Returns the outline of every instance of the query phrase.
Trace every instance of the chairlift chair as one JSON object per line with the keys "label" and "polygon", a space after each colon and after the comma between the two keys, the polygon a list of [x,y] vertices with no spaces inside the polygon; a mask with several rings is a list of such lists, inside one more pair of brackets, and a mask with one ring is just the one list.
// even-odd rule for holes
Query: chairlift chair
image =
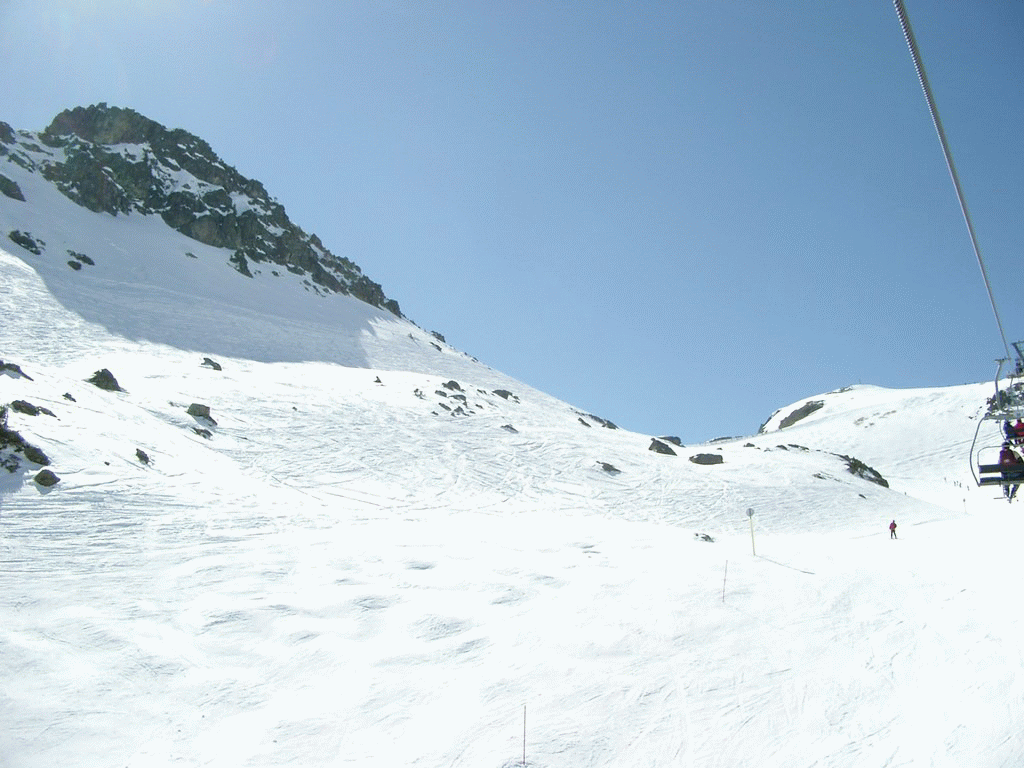
{"label": "chairlift chair", "polygon": [[[1016,356],[1012,369],[1007,376],[1003,376],[1004,366],[1011,361],[1007,358],[999,359],[995,380],[995,393],[988,401],[977,427],[971,449],[971,464],[972,474],[978,486],[1007,486],[1024,485],[1024,465],[1005,465],[998,463],[998,456],[1002,446],[1009,439],[1004,435],[1003,425],[1007,423],[1013,424],[1019,419],[1024,420],[1024,340],[1012,343]],[[981,434],[982,426],[989,425],[985,435]],[[1018,455],[1024,449],[1018,446]]]}

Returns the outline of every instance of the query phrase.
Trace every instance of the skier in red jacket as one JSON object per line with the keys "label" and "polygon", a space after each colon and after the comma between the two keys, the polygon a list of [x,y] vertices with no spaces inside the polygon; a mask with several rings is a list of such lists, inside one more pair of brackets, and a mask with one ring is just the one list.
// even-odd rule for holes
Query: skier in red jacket
{"label": "skier in red jacket", "polygon": [[890,534],[890,539],[897,539],[896,532],[897,525],[893,519],[889,526]]}

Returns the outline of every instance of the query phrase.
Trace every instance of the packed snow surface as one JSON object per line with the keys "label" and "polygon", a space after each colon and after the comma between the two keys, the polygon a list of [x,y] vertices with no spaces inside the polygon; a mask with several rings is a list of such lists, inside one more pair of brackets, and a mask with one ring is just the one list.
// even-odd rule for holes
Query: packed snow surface
{"label": "packed snow surface", "polygon": [[[238,276],[222,252],[185,239],[152,217],[99,215],[75,207],[38,177],[8,162],[0,171],[18,182],[28,202],[0,198],[0,359],[21,367],[0,374],[0,403],[28,402],[53,414],[9,411],[9,426],[47,454],[61,482],[47,489],[32,480],[36,467],[0,473],[0,767],[72,766],[520,766],[840,767],[845,766],[1018,767],[1024,764],[1024,671],[1019,509],[971,481],[968,452],[990,385],[904,391],[864,386],[818,396],[822,405],[782,430],[779,423],[805,403],[779,409],[759,434],[697,446],[670,445],[676,457],[649,451],[652,437],[617,429],[483,365],[408,322],[344,296],[322,296],[292,274]],[[854,457],[884,476],[889,489],[854,475],[844,457]],[[124,392],[103,391],[85,381],[101,367],[113,372]],[[5,237],[12,230],[31,232],[46,248],[34,256]],[[69,269],[68,251],[88,255],[95,264]],[[209,405],[211,420],[187,414],[192,403]],[[719,455],[719,465],[690,462],[697,454]]]}

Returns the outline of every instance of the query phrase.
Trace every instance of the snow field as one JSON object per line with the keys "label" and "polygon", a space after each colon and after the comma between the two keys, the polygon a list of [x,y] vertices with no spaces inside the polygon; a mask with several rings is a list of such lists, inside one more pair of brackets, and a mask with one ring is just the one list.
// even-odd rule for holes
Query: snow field
{"label": "snow field", "polygon": [[[613,430],[437,341],[415,325],[343,297],[317,297],[290,276],[241,278],[215,253],[144,217],[106,217],[78,209],[31,174],[5,164],[34,206],[0,200],[0,231],[27,229],[48,243],[41,258],[0,247],[0,359],[20,365],[33,380],[0,374],[0,404],[24,399],[56,415],[9,414],[10,426],[49,455],[62,482],[42,490],[28,472],[0,475],[0,768],[67,766],[515,766],[522,762],[525,705],[527,765],[576,768],[623,765],[791,768],[866,766],[1014,768],[1024,763],[1024,693],[1018,511],[969,486],[967,449],[986,385],[900,392],[862,386],[820,396],[823,408],[781,432],[776,423],[800,405],[782,409],[767,433],[658,455],[647,450],[652,436]],[[890,490],[854,477],[836,453],[855,456],[888,477]],[[102,366],[112,370],[126,392],[104,393],[83,381]],[[72,273],[62,255],[67,247],[90,254],[96,266]],[[193,401],[210,405],[214,426],[185,413]],[[696,453],[721,453],[721,466],[697,466],[686,459]],[[753,508],[758,557],[752,555],[746,508]],[[886,525],[898,520],[900,540],[890,542]],[[206,355],[224,365],[221,372],[200,365]]]}
{"label": "snow field", "polygon": [[[916,764],[953,765],[969,756],[980,765],[1001,765],[1024,747],[1013,726],[1021,714],[1020,610],[1009,610],[992,586],[1010,579],[1018,520],[1000,520],[1009,535],[975,548],[964,544],[961,522],[925,524],[903,531],[905,538],[792,535],[760,537],[758,559],[743,535],[708,545],[670,527],[581,516],[451,514],[442,521],[366,519],[298,529],[260,509],[213,510],[204,526],[194,524],[199,509],[133,510],[134,522],[96,507],[91,536],[73,528],[61,541],[52,522],[45,549],[22,544],[17,557],[33,587],[18,590],[9,568],[4,595],[25,595],[5,632],[10,723],[3,754],[22,756],[13,766],[53,762],[151,764],[271,765],[296,760],[306,764],[510,765],[521,748],[521,708],[527,706],[527,755],[533,765],[685,764],[726,766],[756,759],[765,765]],[[25,541],[21,528],[31,517],[4,521],[11,539]]]}

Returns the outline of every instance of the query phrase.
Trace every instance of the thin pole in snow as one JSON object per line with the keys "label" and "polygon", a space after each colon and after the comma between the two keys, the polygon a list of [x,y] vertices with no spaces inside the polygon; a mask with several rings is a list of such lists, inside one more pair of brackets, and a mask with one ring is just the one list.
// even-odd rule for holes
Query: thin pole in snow
{"label": "thin pole in snow", "polygon": [[723,603],[725,602],[726,584],[728,565],[728,559],[725,562],[725,573],[723,577],[723,584],[722,599]]}
{"label": "thin pole in snow", "polygon": [[748,508],[747,513],[750,523],[750,527],[752,546],[752,553],[756,558],[756,546],[755,542],[754,531],[753,518],[754,512],[753,508]]}
{"label": "thin pole in snow", "polygon": [[522,764],[524,768],[526,767],[526,705],[524,702],[523,727],[523,759]]}

